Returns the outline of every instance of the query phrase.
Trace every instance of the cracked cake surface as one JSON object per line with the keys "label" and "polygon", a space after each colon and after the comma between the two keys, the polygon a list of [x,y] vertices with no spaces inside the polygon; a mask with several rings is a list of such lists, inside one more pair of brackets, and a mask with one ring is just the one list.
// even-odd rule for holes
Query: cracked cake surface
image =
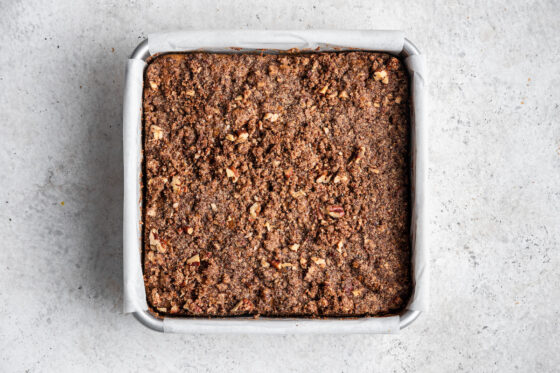
{"label": "cracked cake surface", "polygon": [[312,317],[377,316],[398,313],[405,307],[411,294],[410,185],[410,133],[408,76],[402,62],[389,54],[364,52],[296,54],[220,54],[204,53],[170,54],[153,57],[146,68],[143,99],[143,269],[148,302],[153,312],[163,315],[192,316],[297,316]]}

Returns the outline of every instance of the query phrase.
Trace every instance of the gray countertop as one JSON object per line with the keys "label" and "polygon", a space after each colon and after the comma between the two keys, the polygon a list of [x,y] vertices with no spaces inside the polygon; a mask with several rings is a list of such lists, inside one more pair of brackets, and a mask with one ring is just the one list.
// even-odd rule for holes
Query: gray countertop
{"label": "gray countertop", "polygon": [[[76,0],[52,2],[6,1],[1,4],[0,43],[0,236],[3,242],[0,263],[0,371],[174,371],[308,371],[318,369],[326,371],[557,371],[560,363],[560,88],[560,35],[558,2],[497,1],[491,4],[454,1],[439,5],[433,2],[347,1],[219,1],[121,2]],[[135,46],[148,32],[200,28],[346,28],[403,29],[426,55],[429,74],[429,201],[431,266],[431,310],[398,335],[259,336],[243,335],[201,336],[155,334],[122,312],[122,134],[121,115],[125,60]]]}

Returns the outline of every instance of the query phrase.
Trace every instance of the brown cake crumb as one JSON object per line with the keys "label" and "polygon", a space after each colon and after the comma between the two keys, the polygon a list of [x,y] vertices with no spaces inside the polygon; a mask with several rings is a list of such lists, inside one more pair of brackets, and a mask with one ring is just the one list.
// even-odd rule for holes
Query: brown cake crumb
{"label": "brown cake crumb", "polygon": [[143,106],[144,116],[144,277],[149,305],[160,314],[199,316],[267,315],[304,317],[382,315],[399,312],[405,307],[411,292],[411,273],[409,153],[410,147],[408,76],[401,62],[388,54],[361,52],[270,55],[197,53],[165,55],[154,58],[146,68]]}

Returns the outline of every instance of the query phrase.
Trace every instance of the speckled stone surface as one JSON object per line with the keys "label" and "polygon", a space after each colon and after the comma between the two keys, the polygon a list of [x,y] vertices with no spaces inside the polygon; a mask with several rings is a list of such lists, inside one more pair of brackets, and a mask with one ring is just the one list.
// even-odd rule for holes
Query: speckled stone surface
{"label": "speckled stone surface", "polygon": [[[560,111],[560,28],[557,22],[560,6],[556,1],[435,2],[355,1],[245,1],[95,2],[80,0],[51,2],[9,1],[1,2],[0,43],[0,235],[2,239],[0,282],[0,372],[76,371],[375,371],[382,372],[517,371],[557,372],[560,365]],[[432,310],[398,335],[303,336],[215,336],[163,335],[147,330],[129,315],[122,315],[122,222],[122,136],[121,113],[125,60],[136,44],[149,32],[183,28],[360,28],[403,29],[426,55],[429,69],[430,119],[429,211],[432,276]]]}

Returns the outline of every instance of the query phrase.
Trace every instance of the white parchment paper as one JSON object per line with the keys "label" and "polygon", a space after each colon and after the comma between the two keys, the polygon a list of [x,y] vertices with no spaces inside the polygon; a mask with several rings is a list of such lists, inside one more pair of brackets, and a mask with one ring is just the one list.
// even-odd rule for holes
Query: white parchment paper
{"label": "white parchment paper", "polygon": [[426,199],[427,195],[425,189],[427,173],[427,150],[426,95],[425,82],[426,76],[425,61],[423,55],[413,55],[405,58],[405,63],[411,76],[411,97],[413,102],[412,119],[412,145],[413,158],[412,162],[413,172],[413,182],[414,193],[411,228],[413,239],[413,253],[414,289],[408,309],[419,311],[427,311],[429,306],[429,263],[428,250],[426,244],[427,222]]}
{"label": "white parchment paper", "polygon": [[[134,312],[150,319],[150,324],[159,324],[158,328],[166,332],[191,333],[260,333],[279,334],[302,333],[395,333],[399,331],[400,316],[349,319],[328,319],[320,320],[302,319],[232,318],[216,319],[174,318],[154,319],[146,313],[148,309],[142,271],[140,226],[141,214],[140,174],[141,168],[141,110],[143,73],[146,63],[139,59],[130,59],[127,66],[123,119],[124,139],[124,313]],[[404,34],[399,31],[324,31],[316,30],[294,31],[188,31],[152,34],[148,36],[149,53],[189,51],[198,50],[204,51],[237,53],[258,50],[286,50],[291,49],[328,51],[354,49],[388,52],[398,54],[403,50]],[[425,189],[427,154],[426,144],[425,77],[425,66],[423,56],[414,55],[404,59],[412,79],[411,92],[413,103],[412,121],[413,127],[413,174],[415,193],[412,218],[413,246],[414,290],[408,310],[425,311],[428,307],[428,251],[425,243],[427,226],[425,216]]]}
{"label": "white parchment paper", "polygon": [[123,271],[124,295],[123,300],[124,312],[128,313],[147,309],[147,304],[141,264],[140,239],[141,202],[140,185],[141,159],[141,110],[143,83],[143,72],[146,64],[143,60],[129,59],[127,64],[123,110],[123,143],[124,175],[123,244]]}
{"label": "white parchment paper", "polygon": [[390,334],[399,332],[399,315],[381,318],[366,318],[341,320],[337,319],[314,320],[310,319],[273,319],[261,318],[256,320],[252,318],[232,319],[190,319],[168,318],[163,321],[164,332],[183,333],[228,334],[238,333],[253,334],[352,334],[360,333],[375,334]]}
{"label": "white parchment paper", "polygon": [[240,30],[210,30],[206,31],[186,31],[152,34],[148,36],[150,53],[202,50],[216,52],[232,51],[232,48],[240,48],[244,50],[267,49],[277,50],[300,49],[313,49],[330,50],[342,47],[369,50],[385,51],[393,53],[399,53],[403,50],[404,34],[400,31],[387,31],[313,30],[289,31],[278,30],[272,31]]}

